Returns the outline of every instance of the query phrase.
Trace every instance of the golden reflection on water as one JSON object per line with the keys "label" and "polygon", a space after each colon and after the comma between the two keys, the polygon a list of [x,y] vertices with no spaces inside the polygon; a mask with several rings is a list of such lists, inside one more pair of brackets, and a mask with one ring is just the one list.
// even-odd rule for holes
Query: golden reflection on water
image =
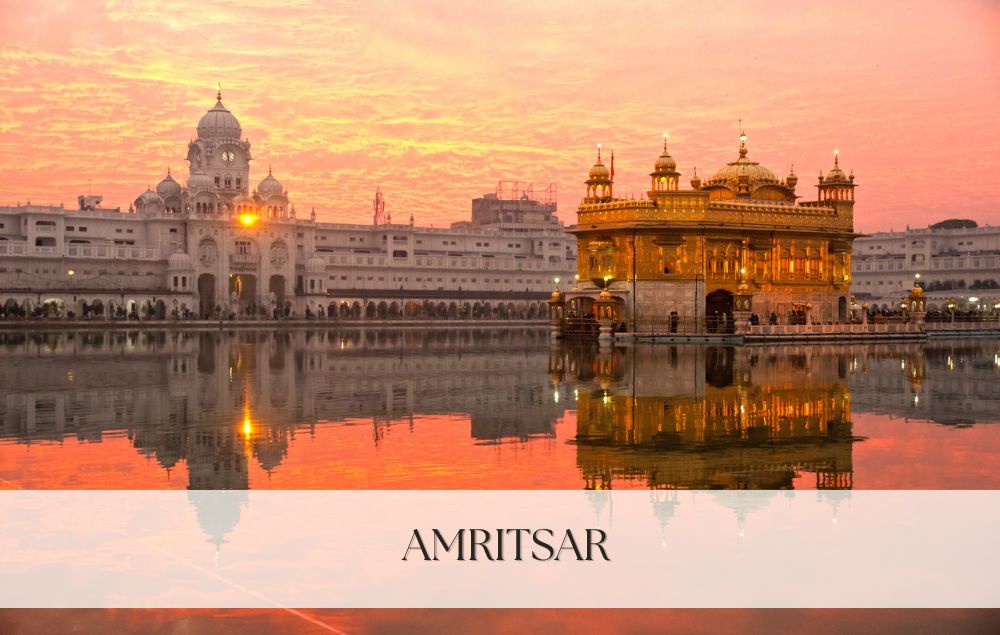
{"label": "golden reflection on water", "polygon": [[360,329],[344,331],[272,331],[0,333],[0,458],[2,487],[247,489],[252,488],[416,489],[691,488],[990,488],[998,485],[1000,391],[1000,347],[996,341],[897,344],[736,347],[685,345],[648,345],[607,349],[572,343],[551,345],[545,329],[451,330]]}
{"label": "golden reflection on water", "polygon": [[623,349],[575,352],[565,364],[575,381],[577,393],[577,460],[588,488],[607,489],[617,480],[639,481],[649,488],[746,489],[789,489],[799,473],[813,474],[817,489],[841,489],[853,486],[851,406],[847,377],[818,350],[777,356],[754,348],[691,347],[681,354],[676,347],[638,347]]}

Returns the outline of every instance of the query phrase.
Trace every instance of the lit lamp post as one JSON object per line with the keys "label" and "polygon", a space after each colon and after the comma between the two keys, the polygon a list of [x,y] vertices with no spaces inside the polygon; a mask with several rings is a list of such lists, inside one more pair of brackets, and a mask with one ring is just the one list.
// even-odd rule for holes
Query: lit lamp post
{"label": "lit lamp post", "polygon": [[912,321],[922,327],[926,312],[926,300],[923,289],[919,282],[921,274],[917,273],[914,277],[914,284],[908,298],[908,307]]}
{"label": "lit lamp post", "polygon": [[553,342],[562,337],[562,323],[565,303],[563,295],[559,289],[559,283],[560,279],[557,277],[554,279],[555,287],[548,301],[549,308],[550,328],[550,337]]}
{"label": "lit lamp post", "polygon": [[955,314],[956,302],[954,297],[949,297],[946,304],[950,314],[950,321],[953,323],[955,320]]}
{"label": "lit lamp post", "polygon": [[750,320],[752,308],[752,295],[749,290],[746,280],[746,269],[742,267],[739,271],[740,279],[737,289],[737,293],[733,294],[733,317],[736,334],[747,332]]}
{"label": "lit lamp post", "polygon": [[597,318],[599,326],[599,344],[608,346],[613,338],[613,333],[615,321],[615,303],[612,295],[607,287],[611,280],[608,279],[599,296],[599,300],[595,304],[597,311]]}
{"label": "lit lamp post", "polygon": [[982,310],[983,308],[980,304],[980,298],[975,296],[971,296],[968,300],[970,306],[973,312],[972,321],[979,321],[982,317]]}

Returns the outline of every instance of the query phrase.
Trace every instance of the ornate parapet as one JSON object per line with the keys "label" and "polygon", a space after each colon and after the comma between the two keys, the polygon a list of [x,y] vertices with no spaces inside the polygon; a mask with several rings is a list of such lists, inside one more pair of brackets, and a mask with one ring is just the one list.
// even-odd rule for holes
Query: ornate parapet
{"label": "ornate parapet", "polygon": [[786,203],[742,201],[710,201],[707,192],[700,191],[658,192],[654,200],[640,200],[618,199],[606,202],[586,203],[581,204],[578,211],[578,228],[582,230],[591,229],[602,225],[659,222],[690,223],[709,223],[724,226],[737,222],[742,225],[779,226],[812,229],[833,229],[853,231],[853,218],[838,213],[833,207],[817,203],[790,204]]}

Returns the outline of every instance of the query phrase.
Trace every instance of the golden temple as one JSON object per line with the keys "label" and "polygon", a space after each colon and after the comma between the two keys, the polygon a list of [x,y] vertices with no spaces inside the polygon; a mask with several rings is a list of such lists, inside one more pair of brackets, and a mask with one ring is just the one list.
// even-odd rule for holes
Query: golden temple
{"label": "golden temple", "polygon": [[689,189],[681,189],[681,175],[664,139],[662,154],[656,159],[647,195],[639,199],[614,197],[613,171],[603,163],[600,153],[586,180],[586,195],[579,207],[576,233],[579,257],[577,287],[553,300],[553,309],[569,320],[613,320],[616,329],[640,333],[654,325],[673,333],[732,333],[739,324],[821,324],[849,322],[850,259],[853,239],[854,175],[843,172],[836,156],[833,169],[818,179],[816,200],[802,201],[795,191],[799,180],[793,169],[784,180],[748,157],[747,136],[741,133],[738,157],[703,182],[694,169]]}

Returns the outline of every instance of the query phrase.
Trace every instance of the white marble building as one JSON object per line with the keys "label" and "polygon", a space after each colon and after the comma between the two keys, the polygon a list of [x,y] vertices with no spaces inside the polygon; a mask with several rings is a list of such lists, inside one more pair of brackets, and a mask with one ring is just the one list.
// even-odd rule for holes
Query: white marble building
{"label": "white marble building", "polygon": [[949,300],[954,300],[957,309],[990,311],[995,303],[1000,301],[1000,227],[978,226],[974,221],[953,219],[934,224],[926,228],[908,228],[903,231],[879,232],[857,238],[854,243],[851,290],[858,302],[892,309],[909,293],[916,281],[925,289],[929,310],[942,310]]}
{"label": "white marble building", "polygon": [[[267,176],[251,189],[251,147],[236,117],[222,104],[221,94],[197,124],[197,135],[187,146],[189,173],[184,186],[169,173],[156,186],[141,193],[127,211],[100,207],[100,196],[79,196],[79,209],[29,204],[0,207],[0,308],[36,309],[47,304],[50,314],[169,316],[176,310],[202,316],[290,313],[335,313],[338,318],[409,317],[544,317],[544,302],[558,277],[563,288],[571,287],[576,269],[576,242],[554,215],[555,205],[519,199],[517,219],[483,212],[446,230],[414,226],[412,214],[409,223],[390,223],[381,214],[374,225],[317,223],[314,210],[299,217],[286,189],[269,169]],[[510,204],[491,194],[474,201],[477,211]]]}

